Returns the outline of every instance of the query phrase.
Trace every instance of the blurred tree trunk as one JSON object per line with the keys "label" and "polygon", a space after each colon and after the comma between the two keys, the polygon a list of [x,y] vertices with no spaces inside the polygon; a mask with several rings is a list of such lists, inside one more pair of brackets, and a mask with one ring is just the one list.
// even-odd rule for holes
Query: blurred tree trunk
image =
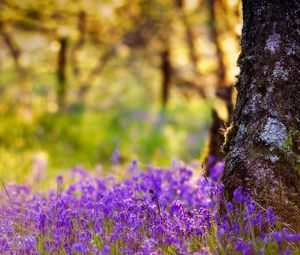
{"label": "blurred tree trunk", "polygon": [[212,124],[209,131],[209,135],[208,154],[205,159],[206,165],[206,175],[209,175],[209,171],[210,167],[220,160],[224,159],[224,154],[221,148],[224,142],[224,136],[221,131],[224,127],[229,125],[231,118],[233,107],[231,95],[232,95],[232,85],[228,85],[226,82],[226,66],[224,62],[224,54],[223,54],[219,38],[219,33],[217,25],[215,6],[218,0],[207,0],[209,15],[209,20],[210,36],[211,40],[215,46],[216,52],[217,64],[217,68],[216,72],[217,78],[216,97],[223,101],[226,107],[228,119],[224,121],[220,117],[217,110],[213,110],[212,115]]}
{"label": "blurred tree trunk", "polygon": [[20,49],[14,40],[11,35],[6,29],[3,23],[0,20],[0,32],[4,40],[5,44],[6,44],[11,55],[13,59],[16,70],[20,70],[21,69],[20,60],[21,51]]}
{"label": "blurred tree trunk", "polygon": [[30,109],[29,102],[29,90],[27,78],[27,74],[26,70],[22,65],[20,59],[21,61],[21,56],[22,52],[21,49],[10,32],[0,20],[0,33],[12,57],[17,75],[20,88],[19,92],[20,94],[20,102],[21,106],[23,106],[26,113],[29,113]]}
{"label": "blurred tree trunk", "polygon": [[215,165],[218,162],[224,159],[224,154],[222,150],[221,149],[224,142],[224,138],[221,132],[221,128],[224,128],[224,122],[219,116],[216,110],[212,108],[212,122],[209,128],[209,139],[204,160],[205,164],[205,175],[208,176],[210,175],[210,171],[211,167]]}
{"label": "blurred tree trunk", "polygon": [[271,206],[279,216],[292,225],[296,230],[300,232],[300,179],[299,175],[300,157],[300,71],[300,60],[299,47],[300,37],[299,0],[281,1],[258,0],[254,1],[243,0],[243,29],[241,45],[242,49],[239,59],[240,74],[236,86],[238,93],[236,106],[234,111],[232,124],[226,135],[226,144],[223,148],[228,148],[222,180],[225,186],[225,191],[229,198],[232,198],[233,191],[239,186],[250,187],[252,195],[257,202],[264,206]]}
{"label": "blurred tree trunk", "polygon": [[170,58],[170,51],[169,47],[166,47],[161,53],[161,74],[162,78],[161,89],[161,96],[162,104],[163,108],[165,108],[168,102],[170,94],[171,81],[172,77],[172,68]]}
{"label": "blurred tree trunk", "polygon": [[60,109],[64,107],[66,102],[65,103],[66,98],[67,86],[66,69],[67,65],[67,50],[68,42],[67,38],[64,37],[59,39],[60,48],[58,52],[57,72],[57,84],[58,82],[57,91],[58,105]]}
{"label": "blurred tree trunk", "polygon": [[189,55],[192,66],[193,75],[194,75],[192,83],[189,84],[193,86],[191,89],[194,93],[196,91],[199,95],[201,97],[205,98],[206,96],[203,86],[203,84],[201,84],[201,76],[198,68],[199,60],[199,56],[197,52],[196,45],[196,35],[192,25],[188,18],[188,15],[186,14],[185,7],[186,1],[184,0],[175,0],[175,4],[179,14],[180,18],[181,19],[185,30],[185,34],[187,45],[188,45]]}
{"label": "blurred tree trunk", "polygon": [[187,43],[189,47],[189,53],[193,68],[193,71],[196,77],[199,76],[198,68],[197,68],[199,60],[199,57],[196,51],[195,39],[195,35],[191,25],[185,12],[184,8],[185,4],[185,0],[175,0],[175,3],[180,15],[180,17],[184,26],[185,30],[185,34]]}
{"label": "blurred tree trunk", "polygon": [[218,79],[217,84],[218,87],[222,87],[226,86],[226,66],[224,62],[224,58],[219,38],[219,32],[217,26],[215,7],[216,3],[219,0],[208,0],[209,21],[210,34],[211,40],[214,43],[216,51],[217,63],[217,75]]}
{"label": "blurred tree trunk", "polygon": [[232,92],[233,86],[226,86],[228,87],[216,88],[216,94],[219,98],[223,100],[226,106],[226,109],[228,113],[228,119],[225,121],[221,119],[218,113],[214,108],[212,111],[212,123],[209,130],[209,140],[208,145],[207,154],[204,160],[205,162],[205,172],[206,176],[210,176],[210,168],[218,162],[224,160],[225,156],[224,152],[222,148],[224,144],[224,136],[223,131],[227,125],[228,127],[231,120],[233,108],[232,98]]}
{"label": "blurred tree trunk", "polygon": [[78,14],[78,20],[77,27],[79,35],[79,37],[77,41],[76,41],[71,53],[72,69],[74,75],[78,80],[80,77],[80,72],[81,72],[78,61],[77,57],[78,51],[80,51],[84,45],[85,43],[87,21],[87,17],[86,12],[82,10]]}

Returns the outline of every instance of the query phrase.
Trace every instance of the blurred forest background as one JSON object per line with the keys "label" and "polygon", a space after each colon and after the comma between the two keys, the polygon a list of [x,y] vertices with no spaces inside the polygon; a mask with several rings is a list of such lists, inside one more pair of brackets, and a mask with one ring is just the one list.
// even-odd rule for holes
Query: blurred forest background
{"label": "blurred forest background", "polygon": [[0,5],[0,119],[0,175],[10,180],[20,181],[35,168],[47,167],[50,177],[79,163],[90,169],[99,164],[111,164],[111,155],[115,149],[119,149],[122,163],[136,158],[144,164],[169,165],[171,159],[181,159],[189,162],[200,157],[205,148],[212,123],[218,115],[226,124],[231,106],[231,89],[238,71],[236,66],[241,28],[241,7],[238,0],[45,0],[1,0]]}

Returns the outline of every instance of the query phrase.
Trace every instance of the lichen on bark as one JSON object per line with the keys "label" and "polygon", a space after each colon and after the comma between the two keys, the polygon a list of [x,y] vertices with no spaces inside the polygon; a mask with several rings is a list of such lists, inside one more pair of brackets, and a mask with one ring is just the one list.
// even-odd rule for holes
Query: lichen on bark
{"label": "lichen on bark", "polygon": [[276,34],[276,33],[268,37],[268,39],[266,41],[265,49],[269,51],[273,54],[279,49],[280,41],[280,34]]}
{"label": "lichen on bark", "polygon": [[281,64],[279,61],[275,63],[275,66],[273,70],[272,75],[275,80],[279,80],[281,79],[285,81],[289,80],[288,79],[289,71],[289,69],[285,69]]}
{"label": "lichen on bark", "polygon": [[288,139],[288,135],[287,130],[284,124],[278,120],[273,118],[269,117],[265,126],[264,127],[263,131],[260,133],[260,137],[263,142],[271,146],[280,147],[282,148],[284,146],[284,142]]}

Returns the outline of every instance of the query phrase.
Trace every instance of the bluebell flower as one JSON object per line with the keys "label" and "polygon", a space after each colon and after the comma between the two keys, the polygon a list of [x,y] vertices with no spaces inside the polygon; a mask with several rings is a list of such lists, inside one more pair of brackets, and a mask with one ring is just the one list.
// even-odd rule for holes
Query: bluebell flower
{"label": "bluebell flower", "polygon": [[111,158],[114,164],[118,164],[119,162],[120,157],[120,153],[118,149],[116,149],[113,153]]}

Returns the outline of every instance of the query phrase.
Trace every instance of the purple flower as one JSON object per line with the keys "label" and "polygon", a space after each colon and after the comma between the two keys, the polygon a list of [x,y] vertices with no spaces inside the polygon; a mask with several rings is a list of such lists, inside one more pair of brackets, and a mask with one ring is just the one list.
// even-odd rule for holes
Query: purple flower
{"label": "purple flower", "polygon": [[114,164],[118,164],[119,162],[120,157],[120,153],[118,149],[116,149],[113,153],[111,158]]}
{"label": "purple flower", "polygon": [[216,163],[212,168],[211,166],[209,173],[210,171],[210,177],[213,181],[217,182],[220,178],[223,172],[224,168],[224,164],[223,162],[220,162]]}
{"label": "purple flower", "polygon": [[57,183],[58,186],[62,185],[63,179],[63,178],[60,174],[59,177],[58,175],[56,179]]}
{"label": "purple flower", "polygon": [[268,208],[265,214],[266,215],[266,219],[269,225],[272,226],[277,220],[277,218],[274,213],[272,209],[270,208]]}
{"label": "purple flower", "polygon": [[120,248],[120,253],[125,254],[134,254],[134,253],[133,249],[129,248]]}
{"label": "purple flower", "polygon": [[81,243],[76,243],[72,245],[72,252],[75,253],[84,253],[85,250]]}
{"label": "purple flower", "polygon": [[32,235],[27,235],[29,236],[25,236],[23,237],[25,248],[29,250],[34,250],[37,243],[35,237]]}
{"label": "purple flower", "polygon": [[207,161],[207,165],[210,165],[216,161],[216,157],[213,155],[209,155]]}
{"label": "purple flower", "polygon": [[107,245],[105,245],[102,250],[101,253],[101,255],[109,255],[110,253],[110,247]]}
{"label": "purple flower", "polygon": [[[223,249],[228,250],[228,254],[260,254],[278,247],[272,240],[280,244],[280,252],[288,254],[296,251],[296,244],[290,244],[300,240],[300,233],[294,233],[287,229],[283,229],[276,224],[277,218],[272,210],[262,211],[254,202],[247,192],[243,193],[242,188],[237,189],[234,194],[234,200],[226,203],[222,196],[222,184],[215,182],[212,178],[219,180],[217,175],[211,178],[199,177],[198,181],[191,177],[193,173],[190,167],[181,165],[168,169],[150,167],[145,171],[140,171],[137,166],[137,162],[133,161],[131,165],[132,169],[124,180],[118,181],[111,177],[101,178],[82,168],[74,168],[69,180],[76,175],[71,184],[63,191],[61,187],[63,179],[60,175],[57,179],[59,192],[53,191],[42,193],[31,194],[28,186],[22,185],[9,185],[7,188],[13,202],[12,206],[5,197],[5,192],[0,192],[0,250],[5,254],[13,250],[12,254],[31,254],[36,255],[40,253],[51,254],[59,254],[63,251],[67,254],[99,254],[107,255],[118,252],[125,254],[163,254],[166,250],[171,253],[186,254],[208,254],[212,253],[217,254]],[[218,208],[219,204],[225,204],[228,213],[221,214]],[[220,173],[221,165],[216,164],[214,173]],[[286,249],[289,245],[290,250]]]}
{"label": "purple flower", "polygon": [[43,233],[45,229],[46,216],[43,212],[41,215],[40,213],[40,219],[39,228]]}
{"label": "purple flower", "polygon": [[283,237],[282,233],[277,231],[278,232],[273,232],[271,233],[271,237],[273,237],[273,238],[277,243],[281,243],[283,238]]}
{"label": "purple flower", "polygon": [[291,251],[288,246],[285,251],[284,255],[291,255]]}
{"label": "purple flower", "polygon": [[229,201],[226,205],[226,209],[230,212],[233,212],[234,208],[232,203],[230,202]]}
{"label": "purple flower", "polygon": [[132,160],[132,161],[128,168],[128,172],[133,175],[134,173],[135,175],[135,173],[138,169],[138,164],[137,160]]}
{"label": "purple flower", "polygon": [[286,241],[291,242],[300,241],[300,233],[296,234],[291,233],[288,229],[284,228],[282,232],[283,232],[283,236]]}
{"label": "purple flower", "polygon": [[244,200],[244,196],[242,187],[237,188],[234,192],[234,195],[233,200],[237,202],[243,202]]}
{"label": "purple flower", "polygon": [[177,214],[180,213],[183,209],[183,205],[181,201],[179,200],[177,200],[173,202],[170,208],[170,210],[171,214],[175,214],[173,213]]}
{"label": "purple flower", "polygon": [[250,255],[254,254],[254,252],[252,248],[253,244],[252,242],[244,242],[241,238],[239,239],[238,239],[236,244],[235,247],[234,247],[237,252],[241,252],[244,255]]}
{"label": "purple flower", "polygon": [[1,238],[0,236],[0,250],[3,251],[8,251],[10,250],[10,246],[7,240],[3,235]]}

